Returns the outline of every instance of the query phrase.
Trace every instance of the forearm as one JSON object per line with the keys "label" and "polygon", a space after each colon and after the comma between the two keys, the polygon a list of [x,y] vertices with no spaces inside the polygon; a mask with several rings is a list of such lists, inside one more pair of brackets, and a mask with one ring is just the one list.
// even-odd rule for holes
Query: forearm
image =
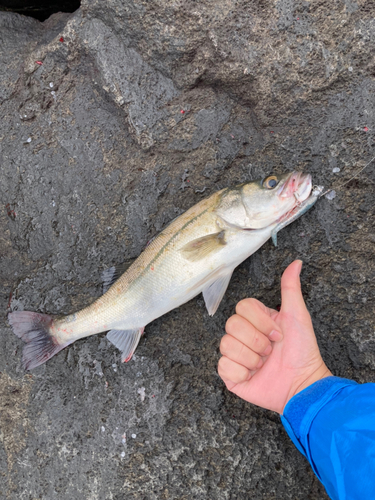
{"label": "forearm", "polygon": [[358,385],[353,381],[336,377],[330,377],[320,380],[294,396],[285,407],[282,422],[293,442],[309,461],[315,473],[324,485],[332,499],[364,498],[372,498],[375,486],[375,384]]}

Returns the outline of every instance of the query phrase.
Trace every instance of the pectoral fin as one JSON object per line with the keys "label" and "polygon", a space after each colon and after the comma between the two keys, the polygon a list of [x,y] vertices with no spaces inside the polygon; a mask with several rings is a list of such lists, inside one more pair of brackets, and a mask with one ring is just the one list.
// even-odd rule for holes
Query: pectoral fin
{"label": "pectoral fin", "polygon": [[224,230],[217,233],[211,234],[194,240],[190,242],[183,247],[180,250],[185,259],[190,261],[195,262],[200,260],[223,247],[226,243],[225,238],[225,232]]}
{"label": "pectoral fin", "polygon": [[138,328],[131,330],[112,330],[107,333],[107,339],[118,348],[122,353],[122,357],[121,355],[122,362],[126,362],[130,360],[138,344],[142,334],[143,334],[144,328]]}
{"label": "pectoral fin", "polygon": [[210,316],[214,315],[224,295],[230,281],[233,272],[233,268],[225,274],[221,276],[209,286],[202,291],[205,302],[207,310]]}

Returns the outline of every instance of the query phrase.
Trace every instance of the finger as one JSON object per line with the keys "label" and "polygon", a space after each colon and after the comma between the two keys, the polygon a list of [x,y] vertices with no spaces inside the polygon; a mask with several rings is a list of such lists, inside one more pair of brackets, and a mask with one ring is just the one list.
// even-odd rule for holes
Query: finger
{"label": "finger", "polygon": [[[270,341],[265,335],[258,330],[248,321],[240,315],[235,314],[227,320],[225,328],[227,334],[233,338],[237,339],[240,343],[256,353],[266,357],[270,353],[272,349]],[[224,336],[221,341],[221,345],[224,344],[224,347],[235,347],[234,342],[226,336]],[[229,348],[226,352],[222,352],[222,354],[228,355]]]}
{"label": "finger", "polygon": [[220,377],[224,380],[230,381],[235,384],[247,381],[251,378],[251,372],[247,368],[224,356],[220,358],[218,365],[218,372]]}
{"label": "finger", "polygon": [[244,318],[248,321],[258,330],[265,335],[270,336],[271,332],[278,332],[280,335],[274,334],[269,338],[273,341],[280,341],[283,337],[279,327],[271,316],[272,315],[272,311],[259,301],[253,298],[248,298],[239,302],[236,307],[236,313]]}
{"label": "finger", "polygon": [[306,306],[302,294],[300,280],[300,274],[302,266],[302,260],[296,260],[287,267],[282,276],[281,283],[282,311],[286,312],[306,310]]}
{"label": "finger", "polygon": [[[238,384],[235,383],[228,379],[221,377],[226,386],[229,391],[233,391],[233,390]],[[220,372],[219,375],[220,377]]]}
{"label": "finger", "polygon": [[[257,369],[261,367],[263,363],[261,357],[248,347],[234,337],[230,335],[225,335],[222,339],[220,345],[220,350],[221,354],[250,370]],[[269,343],[269,349],[268,354],[273,350]]]}

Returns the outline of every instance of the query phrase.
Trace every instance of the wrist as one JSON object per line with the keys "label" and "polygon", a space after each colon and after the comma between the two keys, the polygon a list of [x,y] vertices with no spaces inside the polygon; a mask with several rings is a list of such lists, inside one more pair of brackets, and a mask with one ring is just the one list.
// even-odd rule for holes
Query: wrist
{"label": "wrist", "polygon": [[291,398],[300,392],[316,382],[324,378],[329,377],[334,375],[331,372],[322,360],[322,364],[318,367],[311,373],[299,378],[293,384],[289,392],[287,399],[285,403],[284,408]]}

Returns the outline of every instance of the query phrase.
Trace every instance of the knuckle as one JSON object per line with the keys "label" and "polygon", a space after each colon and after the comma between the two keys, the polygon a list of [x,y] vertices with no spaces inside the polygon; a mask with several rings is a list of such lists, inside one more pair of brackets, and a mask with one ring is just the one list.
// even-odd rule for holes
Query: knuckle
{"label": "knuckle", "polygon": [[233,315],[227,320],[225,328],[226,332],[228,333],[232,332],[236,330],[238,326],[238,317],[237,315]]}
{"label": "knuckle", "polygon": [[239,301],[236,306],[236,313],[241,315],[241,313],[243,313],[248,309],[251,299],[244,299],[240,301]]}
{"label": "knuckle", "polygon": [[269,342],[268,341],[264,335],[260,333],[255,333],[252,341],[253,343],[253,347],[256,352],[261,352],[266,349],[267,346]]}
{"label": "knuckle", "polygon": [[257,307],[258,303],[257,299],[251,298],[246,298],[240,301],[239,301],[236,307],[236,313],[242,316],[246,315],[247,314],[253,309]]}
{"label": "knuckle", "polygon": [[220,344],[220,352],[223,354],[225,354],[229,352],[231,348],[232,343],[231,338],[229,335],[226,335],[222,337]]}
{"label": "knuckle", "polygon": [[257,354],[254,358],[253,365],[253,369],[256,369],[261,359],[262,358],[258,355]]}
{"label": "knuckle", "polygon": [[256,369],[257,366],[261,358],[258,354],[254,353],[254,354],[249,362],[249,368],[253,370]]}
{"label": "knuckle", "polygon": [[221,357],[218,363],[218,373],[221,378],[225,378],[225,372],[223,368],[222,358]]}
{"label": "knuckle", "polygon": [[246,349],[245,345],[241,342],[238,346],[237,353],[238,358],[240,358],[246,356]]}
{"label": "knuckle", "polygon": [[218,362],[218,370],[219,374],[222,373],[223,369],[223,357],[221,357]]}
{"label": "knuckle", "polygon": [[228,364],[229,360],[224,356],[220,358],[218,364],[218,370],[220,374],[224,374],[226,373],[228,368]]}

